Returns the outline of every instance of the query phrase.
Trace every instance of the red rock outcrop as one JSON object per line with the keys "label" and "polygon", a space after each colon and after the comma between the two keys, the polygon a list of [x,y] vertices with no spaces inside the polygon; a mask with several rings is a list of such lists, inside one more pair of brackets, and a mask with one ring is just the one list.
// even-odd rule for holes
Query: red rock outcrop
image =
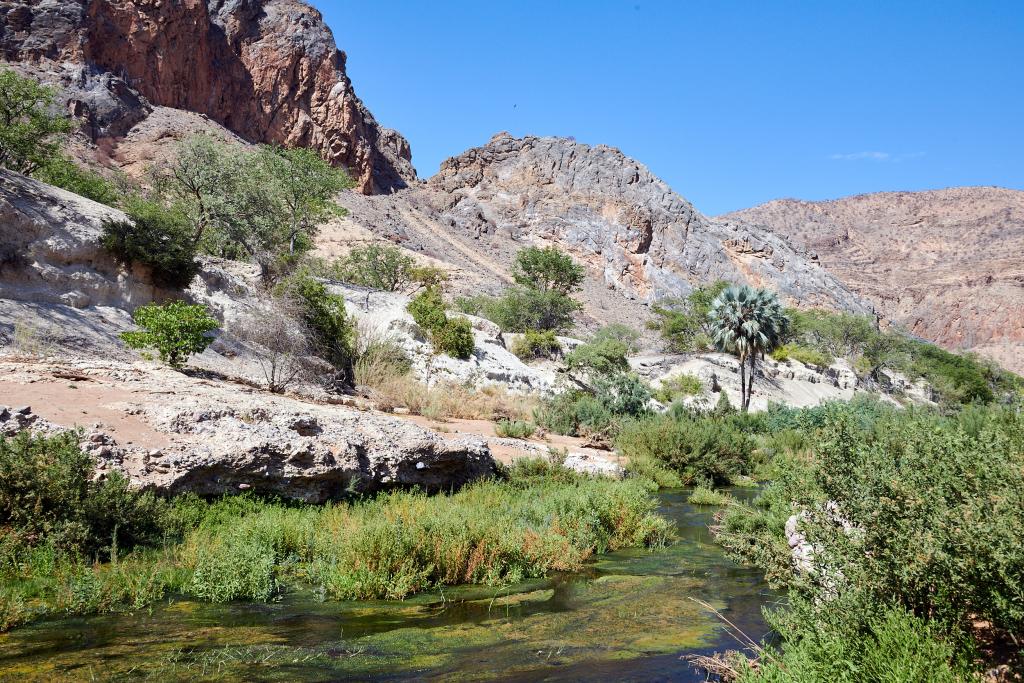
{"label": "red rock outcrop", "polygon": [[397,132],[380,127],[353,90],[345,71],[346,56],[336,48],[331,32],[315,9],[297,0],[20,0],[0,2],[0,56],[64,86],[70,107],[96,142],[114,143],[149,113],[151,104],[202,113],[249,141],[318,148],[327,160],[348,167],[364,193],[393,191],[415,178],[409,145]]}
{"label": "red rock outcrop", "polygon": [[854,291],[872,301],[883,315],[911,332],[950,349],[972,350],[995,359],[1014,372],[1024,372],[1024,192],[992,187],[966,187],[923,192],[893,192],[869,194],[822,202],[778,200],[725,216],[743,224],[762,225],[800,245],[818,252],[822,265]]}

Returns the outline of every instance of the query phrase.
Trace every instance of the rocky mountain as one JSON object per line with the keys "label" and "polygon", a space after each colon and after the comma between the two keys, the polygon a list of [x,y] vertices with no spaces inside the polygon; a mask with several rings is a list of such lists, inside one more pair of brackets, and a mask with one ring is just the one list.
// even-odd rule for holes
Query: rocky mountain
{"label": "rocky mountain", "polygon": [[774,288],[794,305],[815,306],[871,313],[873,308],[820,266],[810,254],[763,228],[707,218],[640,163],[605,145],[591,146],[565,138],[515,137],[502,132],[485,144],[445,161],[437,174],[424,183],[388,197],[367,197],[348,203],[349,218],[325,229],[321,237],[333,254],[343,251],[346,236],[356,242],[371,238],[385,238],[456,268],[466,291],[494,290],[507,283],[513,256],[522,246],[556,244],[587,266],[589,276],[583,293],[588,315],[601,322],[626,322],[636,326],[649,314],[645,304],[664,297],[685,295],[695,286],[721,278]]}
{"label": "rocky mountain", "polygon": [[884,317],[920,336],[951,349],[974,350],[1017,372],[1024,372],[1024,192],[991,187],[965,187],[923,192],[892,192],[861,195],[832,201],[813,202],[784,199],[727,215],[723,218],[750,226],[760,226],[816,252],[825,268],[855,292],[869,299]]}
{"label": "rocky mountain", "polygon": [[116,164],[121,142],[159,106],[202,114],[249,141],[314,147],[331,161],[348,167],[364,193],[393,191],[416,177],[408,144],[400,134],[379,125],[355,93],[345,70],[346,55],[337,49],[331,33],[318,11],[297,0],[0,0],[0,58],[42,80],[60,87],[70,112],[82,121],[85,133]]}

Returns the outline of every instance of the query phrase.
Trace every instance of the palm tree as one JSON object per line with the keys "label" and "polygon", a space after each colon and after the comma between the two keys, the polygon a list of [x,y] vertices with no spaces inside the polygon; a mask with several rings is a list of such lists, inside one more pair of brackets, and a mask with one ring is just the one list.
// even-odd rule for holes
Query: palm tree
{"label": "palm tree", "polygon": [[[789,324],[788,318],[775,293],[763,288],[754,288],[745,285],[728,287],[713,301],[709,314],[714,342],[717,348],[738,356],[740,363],[742,410],[748,410],[753,387],[753,382],[758,358],[772,351],[780,342]],[[749,377],[746,371],[749,364]]]}

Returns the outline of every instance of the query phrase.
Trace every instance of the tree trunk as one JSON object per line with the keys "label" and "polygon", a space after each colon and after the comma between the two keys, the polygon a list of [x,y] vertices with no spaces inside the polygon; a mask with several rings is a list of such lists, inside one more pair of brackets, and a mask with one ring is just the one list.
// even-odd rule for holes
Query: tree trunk
{"label": "tree trunk", "polygon": [[745,413],[747,404],[746,397],[747,386],[746,381],[746,361],[745,357],[741,356],[740,359],[741,392],[741,408]]}
{"label": "tree trunk", "polygon": [[749,406],[752,395],[756,366],[756,354],[751,354],[749,358],[750,362],[750,368],[748,378],[748,385],[746,393],[746,400],[747,404],[745,410],[749,409]]}

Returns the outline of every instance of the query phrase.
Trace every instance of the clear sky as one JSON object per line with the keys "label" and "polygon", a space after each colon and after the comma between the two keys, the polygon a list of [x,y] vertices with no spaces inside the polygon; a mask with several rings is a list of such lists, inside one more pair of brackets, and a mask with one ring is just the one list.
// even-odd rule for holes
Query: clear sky
{"label": "clear sky", "polygon": [[400,130],[411,142],[414,163],[422,178],[434,174],[443,159],[485,142],[495,133],[572,136],[585,143],[614,145],[645,164],[706,214],[717,214],[781,197],[820,199],[881,190],[913,190],[962,185],[996,185],[1024,190],[1024,0],[910,1],[906,0],[728,1],[577,0],[363,1],[311,0],[324,14],[341,49],[347,51],[354,88],[382,124]]}

